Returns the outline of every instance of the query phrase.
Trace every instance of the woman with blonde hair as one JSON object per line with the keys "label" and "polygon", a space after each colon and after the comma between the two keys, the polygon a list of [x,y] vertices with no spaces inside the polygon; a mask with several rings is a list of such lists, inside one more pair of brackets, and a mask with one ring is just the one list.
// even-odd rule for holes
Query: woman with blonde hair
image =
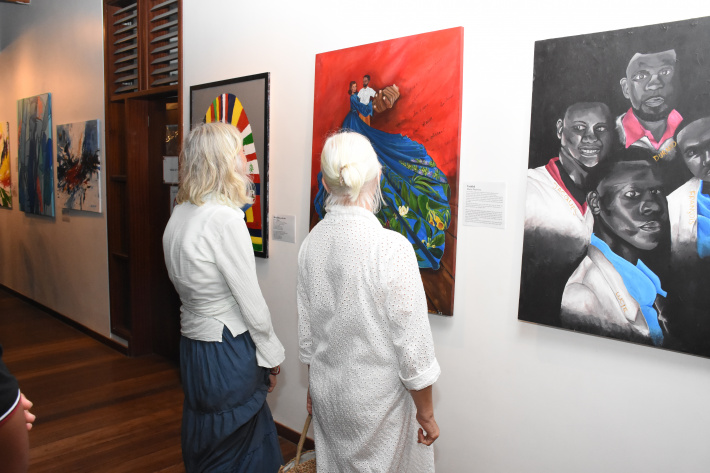
{"label": "woman with blonde hair", "polygon": [[197,125],[188,136],[181,154],[180,183],[176,206],[163,235],[164,256],[169,275],[181,299],[181,323],[180,366],[185,397],[182,424],[182,453],[187,472],[277,472],[283,461],[275,428],[265,395],[274,389],[280,364],[284,359],[284,348],[274,333],[269,311],[258,285],[251,241],[241,208],[250,204],[252,184],[247,175],[243,144],[235,127],[221,122]]}
{"label": "woman with blonde hair", "polygon": [[368,139],[354,132],[342,132],[327,139],[321,157],[322,182],[329,195],[325,198],[327,213],[306,238],[300,249],[297,294],[299,317],[299,359],[309,366],[309,387],[307,407],[313,415],[318,471],[337,471],[429,472],[434,470],[433,443],[440,433],[433,412],[431,388],[441,372],[434,351],[425,296],[414,251],[406,238],[399,233],[383,228],[374,214],[381,204],[379,181],[381,166]]}

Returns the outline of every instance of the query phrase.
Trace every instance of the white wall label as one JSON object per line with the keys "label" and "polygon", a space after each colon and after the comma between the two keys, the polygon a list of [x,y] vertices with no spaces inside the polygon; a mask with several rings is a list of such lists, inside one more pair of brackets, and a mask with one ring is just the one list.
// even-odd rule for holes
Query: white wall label
{"label": "white wall label", "polygon": [[485,227],[489,227],[501,229],[505,229],[505,183],[501,182],[475,182],[475,183],[465,183],[464,220],[463,225]]}
{"label": "white wall label", "polygon": [[295,243],[295,225],[296,217],[293,215],[274,215],[272,218],[272,239],[276,241],[281,241],[291,243]]}
{"label": "white wall label", "polygon": [[179,161],[177,156],[163,156],[163,179],[164,183],[169,184],[178,184],[179,181],[178,166]]}

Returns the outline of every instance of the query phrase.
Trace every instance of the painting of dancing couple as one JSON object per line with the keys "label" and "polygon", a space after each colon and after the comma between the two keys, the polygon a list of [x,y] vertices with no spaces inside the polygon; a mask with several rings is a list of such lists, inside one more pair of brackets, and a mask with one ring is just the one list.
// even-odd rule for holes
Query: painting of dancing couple
{"label": "painting of dancing couple", "polygon": [[328,213],[325,207],[326,192],[320,178],[320,157],[325,139],[340,130],[349,130],[362,134],[370,141],[382,166],[380,186],[384,204],[376,216],[384,227],[400,233],[410,241],[415,252],[426,293],[429,312],[445,315],[453,315],[458,198],[458,179],[460,144],[463,28],[453,28],[319,54],[316,57],[311,185],[311,228]]}
{"label": "painting of dancing couple", "polygon": [[710,17],[537,42],[535,46],[534,75],[519,309],[519,320],[710,358],[710,96],[706,82],[710,74]]}

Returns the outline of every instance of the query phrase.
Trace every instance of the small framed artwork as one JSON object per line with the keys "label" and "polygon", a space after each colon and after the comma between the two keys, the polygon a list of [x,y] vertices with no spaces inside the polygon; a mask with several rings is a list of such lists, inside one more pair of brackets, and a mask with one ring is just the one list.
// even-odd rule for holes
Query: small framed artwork
{"label": "small framed artwork", "polygon": [[264,258],[268,257],[268,170],[269,158],[268,154],[269,132],[269,72],[198,85],[190,86],[190,123],[192,127],[200,123],[221,122],[233,124],[238,130],[243,141],[250,176],[254,184],[254,204],[245,210],[246,223],[250,234],[255,255]]}
{"label": "small framed artwork", "polygon": [[59,208],[101,213],[101,176],[100,128],[98,120],[90,120],[85,122],[57,125],[57,190],[56,201]]}

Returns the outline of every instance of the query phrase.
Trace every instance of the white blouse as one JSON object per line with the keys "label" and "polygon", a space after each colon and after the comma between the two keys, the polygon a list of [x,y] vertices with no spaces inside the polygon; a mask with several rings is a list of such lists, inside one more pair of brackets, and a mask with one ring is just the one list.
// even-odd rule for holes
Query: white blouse
{"label": "white blouse", "polygon": [[164,256],[169,276],[181,299],[181,335],[194,340],[220,342],[225,324],[234,337],[248,330],[255,344],[258,365],[264,367],[278,366],[284,359],[284,349],[273,329],[269,310],[263,297],[257,279],[253,249],[242,211],[213,201],[209,201],[199,207],[187,202],[176,206],[166,227],[163,237]]}
{"label": "white blouse", "polygon": [[408,472],[433,471],[433,449],[417,443],[416,409],[408,390],[420,390],[434,383],[440,374],[440,368],[435,356],[424,291],[414,251],[406,238],[396,232],[383,228],[372,213],[360,207],[332,206],[304,241],[300,250],[297,295],[299,318],[299,357],[302,362],[310,365],[309,377],[314,413],[314,427],[319,471],[369,471]]}

